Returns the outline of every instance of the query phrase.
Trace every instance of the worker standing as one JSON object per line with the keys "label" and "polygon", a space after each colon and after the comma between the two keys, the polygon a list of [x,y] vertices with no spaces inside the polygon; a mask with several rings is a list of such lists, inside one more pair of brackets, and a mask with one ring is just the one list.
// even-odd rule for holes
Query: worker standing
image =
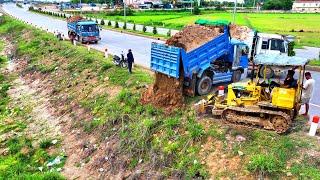
{"label": "worker standing", "polygon": [[306,72],[305,74],[306,80],[303,86],[302,99],[302,104],[305,104],[305,113],[302,115],[307,116],[308,114],[309,108],[309,104],[310,100],[312,97],[315,81],[312,77],[310,72]]}
{"label": "worker standing", "polygon": [[134,58],[132,52],[131,48],[130,50],[129,48],[127,56],[128,68],[130,75],[132,72],[132,66],[134,62]]}

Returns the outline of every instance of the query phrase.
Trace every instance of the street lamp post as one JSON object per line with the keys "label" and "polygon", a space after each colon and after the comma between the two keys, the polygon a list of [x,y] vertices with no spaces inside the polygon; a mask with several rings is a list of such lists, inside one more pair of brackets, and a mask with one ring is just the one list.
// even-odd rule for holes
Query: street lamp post
{"label": "street lamp post", "polygon": [[233,14],[233,24],[235,24],[236,15],[237,5],[237,0],[235,0],[235,2]]}

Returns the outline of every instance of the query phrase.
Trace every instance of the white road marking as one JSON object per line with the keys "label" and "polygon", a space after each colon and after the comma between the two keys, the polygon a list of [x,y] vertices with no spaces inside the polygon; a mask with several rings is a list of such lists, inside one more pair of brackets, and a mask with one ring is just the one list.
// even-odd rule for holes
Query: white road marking
{"label": "white road marking", "polygon": [[311,106],[316,106],[314,107],[320,108],[320,105],[318,105],[310,103]]}

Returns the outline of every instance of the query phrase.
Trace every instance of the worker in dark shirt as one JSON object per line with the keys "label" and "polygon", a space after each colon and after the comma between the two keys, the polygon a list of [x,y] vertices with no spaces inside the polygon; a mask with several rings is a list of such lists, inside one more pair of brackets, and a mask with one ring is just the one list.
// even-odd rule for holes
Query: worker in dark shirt
{"label": "worker in dark shirt", "polygon": [[284,87],[291,88],[293,88],[297,86],[297,83],[295,79],[294,78],[295,71],[293,70],[288,70],[287,76],[284,81]]}
{"label": "worker in dark shirt", "polygon": [[130,50],[129,48],[127,56],[128,68],[130,75],[132,72],[132,66],[134,62],[134,58],[132,52],[131,48]]}

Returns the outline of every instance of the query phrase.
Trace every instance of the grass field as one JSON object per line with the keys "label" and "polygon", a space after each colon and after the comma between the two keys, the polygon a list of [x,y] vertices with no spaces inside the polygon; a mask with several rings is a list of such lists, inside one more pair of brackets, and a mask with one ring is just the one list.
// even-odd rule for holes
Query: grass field
{"label": "grass field", "polygon": [[[240,25],[244,25],[249,26],[259,31],[267,32],[272,33],[277,33],[295,35],[297,38],[297,43],[296,43],[298,47],[305,46],[309,46],[320,47],[320,38],[318,38],[320,35],[320,14],[288,14],[244,13],[238,13],[236,19],[236,23]],[[212,20],[223,19],[227,20],[232,21],[232,14],[227,12],[220,12],[208,11],[204,12],[200,15],[191,15],[190,12],[155,12],[152,11],[148,12],[137,12],[133,15],[126,18],[128,22],[133,22],[137,24],[141,24],[158,26],[170,28],[175,29],[179,29],[183,28],[186,24],[192,24],[198,19],[207,19]],[[109,16],[105,14],[99,13],[101,14],[86,14],[89,16],[97,18],[102,18],[110,20],[124,21],[124,16]]]}

